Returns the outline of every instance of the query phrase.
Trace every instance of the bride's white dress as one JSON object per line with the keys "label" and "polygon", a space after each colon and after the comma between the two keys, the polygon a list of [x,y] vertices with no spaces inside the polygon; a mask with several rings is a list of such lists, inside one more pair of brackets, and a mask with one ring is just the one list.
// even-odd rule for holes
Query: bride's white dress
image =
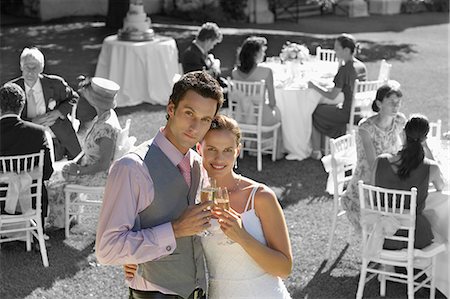
{"label": "bride's white dress", "polygon": [[[280,278],[269,274],[262,269],[245,251],[239,244],[232,241],[223,233],[217,221],[218,220],[211,220],[212,225],[209,230],[211,234],[201,238],[208,268],[208,279],[209,283],[208,298],[214,299],[223,298],[291,298],[284,284]],[[256,214],[254,208],[254,196],[259,186],[256,186],[252,191],[246,205],[245,212],[241,214],[243,225],[247,232],[260,242],[266,244],[260,220]],[[249,210],[249,204],[252,204]]]}

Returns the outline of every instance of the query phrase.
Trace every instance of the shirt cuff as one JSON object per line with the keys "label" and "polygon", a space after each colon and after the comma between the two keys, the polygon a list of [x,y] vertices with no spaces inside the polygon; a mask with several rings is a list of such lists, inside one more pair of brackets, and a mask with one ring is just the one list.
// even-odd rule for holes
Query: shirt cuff
{"label": "shirt cuff", "polygon": [[153,228],[153,230],[158,239],[158,243],[160,247],[165,249],[167,255],[168,254],[172,254],[174,251],[176,247],[176,241],[172,225],[170,222],[168,222],[157,226]]}

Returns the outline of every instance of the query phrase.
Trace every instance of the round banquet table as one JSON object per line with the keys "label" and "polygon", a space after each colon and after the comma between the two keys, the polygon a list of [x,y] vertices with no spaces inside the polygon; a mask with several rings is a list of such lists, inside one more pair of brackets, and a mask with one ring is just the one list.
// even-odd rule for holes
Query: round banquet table
{"label": "round banquet table", "polygon": [[[337,64],[333,63],[323,63],[313,59],[303,65],[294,63],[292,64],[287,63],[283,64],[269,62],[263,64],[272,69],[274,75],[275,95],[277,106],[280,110],[283,141],[284,148],[288,153],[285,159],[292,160],[302,160],[310,157],[312,150],[311,142],[312,124],[312,115],[318,104],[324,100],[322,96],[316,91],[308,87],[308,80],[313,79],[322,81],[330,88],[334,76],[337,71]],[[335,105],[340,102],[343,102],[342,92],[334,101]],[[325,100],[329,103],[334,103],[330,100]],[[326,78],[322,77],[327,74]]]}
{"label": "round banquet table", "polygon": [[104,39],[96,68],[95,76],[102,77],[112,80],[119,84],[121,88],[117,96],[117,103],[118,107],[131,106],[146,102],[146,103],[167,105],[173,84],[174,75],[178,73],[178,51],[175,40],[171,37],[157,36],[152,40],[139,42],[121,41],[117,39],[117,35],[112,35]]}

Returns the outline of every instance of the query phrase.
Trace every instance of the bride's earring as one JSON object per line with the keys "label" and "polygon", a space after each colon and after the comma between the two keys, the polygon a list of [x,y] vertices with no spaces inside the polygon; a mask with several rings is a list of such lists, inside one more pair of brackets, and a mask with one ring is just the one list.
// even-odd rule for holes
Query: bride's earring
{"label": "bride's earring", "polygon": [[234,169],[237,169],[238,167],[238,163],[236,158],[234,165]]}

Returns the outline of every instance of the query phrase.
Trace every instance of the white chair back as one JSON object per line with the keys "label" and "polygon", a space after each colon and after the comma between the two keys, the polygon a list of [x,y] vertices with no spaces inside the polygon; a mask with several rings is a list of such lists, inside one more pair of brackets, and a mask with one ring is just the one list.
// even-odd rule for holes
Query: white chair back
{"label": "white chair back", "polygon": [[380,66],[377,80],[383,81],[387,81],[390,80],[390,74],[392,66],[392,64],[390,64],[384,59],[383,59],[380,64]]}
{"label": "white chair back", "polygon": [[341,206],[341,196],[346,183],[351,180],[356,163],[356,150],[355,133],[354,131],[350,134],[344,135],[335,139],[331,138],[329,142],[330,143],[331,159],[331,173],[333,184],[333,211],[331,228],[329,234],[329,238],[327,254],[327,259],[330,259],[332,246],[334,238],[338,217],[344,215],[345,213]]}
{"label": "white chair back", "polygon": [[[8,214],[0,214],[0,243],[26,239],[26,245],[27,251],[31,250],[32,235],[39,241],[39,246],[43,263],[46,268],[49,265],[45,243],[41,217],[42,203],[42,184],[44,157],[44,149],[38,153],[13,156],[0,156],[0,202],[4,202],[5,210]],[[35,209],[32,208],[32,201],[35,201]],[[19,209],[22,214],[14,214]]]}
{"label": "white chair back", "polygon": [[241,124],[258,125],[259,128],[262,123],[262,111],[265,100],[265,82],[264,80],[252,82],[248,81],[242,81],[232,80],[232,84],[229,96],[231,99],[229,103],[229,115]]}
{"label": "white chair back", "polygon": [[321,61],[330,62],[337,62],[338,60],[335,53],[334,49],[322,49],[319,45],[316,49],[316,56],[317,60]]}
{"label": "white chair back", "polygon": [[[430,288],[430,299],[435,297],[434,269],[436,262],[436,255],[446,250],[445,245],[434,242],[430,245],[420,250],[414,248],[416,217],[416,204],[417,190],[414,186],[408,191],[383,188],[364,184],[362,180],[358,182],[361,213],[362,241],[362,268],[356,298],[362,298],[365,283],[376,275],[380,275],[380,295],[385,297],[386,280],[407,283],[408,299],[414,298],[414,292],[423,287]],[[382,249],[385,239],[407,242],[406,249],[402,250],[388,250]],[[406,275],[390,270],[382,265],[405,267],[407,271]],[[395,235],[395,232],[400,229],[407,231],[406,236]],[[424,280],[417,281],[425,272],[427,276]],[[414,273],[414,268],[421,269],[419,273]],[[366,273],[373,273],[367,278]],[[381,268],[376,264],[382,264]]]}
{"label": "white chair back", "polygon": [[[263,107],[266,97],[265,80],[251,82],[247,81],[231,80],[230,88],[228,98],[229,104],[228,111],[228,115],[236,120],[239,124],[242,134],[241,159],[243,156],[244,151],[256,152],[257,156],[257,167],[258,171],[262,171],[262,153],[272,154],[272,161],[275,161],[276,155],[276,150],[278,134],[278,128],[282,125],[279,123],[269,126],[262,126],[263,111]],[[265,132],[272,132],[272,134],[263,134]]]}
{"label": "white chair back", "polygon": [[355,117],[358,116],[362,118],[368,117],[374,114],[371,108],[373,100],[375,99],[376,93],[378,88],[384,84],[384,82],[380,80],[368,81],[360,81],[356,78],[354,86],[352,103],[351,107],[350,116],[349,122],[347,128],[347,132],[350,132],[355,129]]}

